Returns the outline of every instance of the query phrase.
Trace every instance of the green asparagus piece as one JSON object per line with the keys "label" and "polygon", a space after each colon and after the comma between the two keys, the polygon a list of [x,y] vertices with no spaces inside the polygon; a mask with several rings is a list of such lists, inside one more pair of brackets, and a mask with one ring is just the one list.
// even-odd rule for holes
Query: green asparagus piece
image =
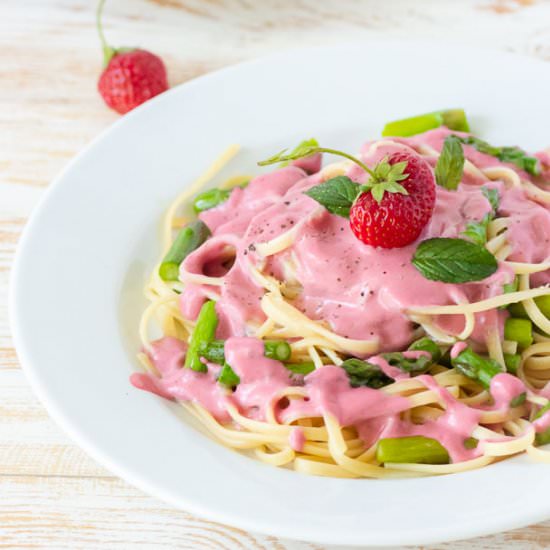
{"label": "green asparagus piece", "polygon": [[240,378],[234,371],[229,364],[225,363],[219,374],[218,378],[218,382],[229,387],[237,386],[240,382]]}
{"label": "green asparagus piece", "polygon": [[389,353],[380,354],[390,365],[398,368],[408,373],[412,376],[416,376],[427,372],[433,363],[432,356],[423,355],[415,359],[410,359],[405,357],[402,352],[393,352]]}
{"label": "green asparagus piece", "polygon": [[270,341],[264,341],[264,353],[266,357],[280,361],[286,361],[290,359],[291,354],[291,350],[290,346],[287,341],[278,340],[274,340]]}
{"label": "green asparagus piece", "polygon": [[[550,443],[550,428],[549,428],[543,432],[537,433],[535,437],[535,442],[536,440],[537,445],[544,445]],[[550,402],[549,402],[544,406],[537,412],[533,418],[535,420],[541,418],[544,414],[550,410]]]}
{"label": "green asparagus piece", "polygon": [[528,319],[517,318],[511,317],[506,320],[504,330],[504,338],[507,340],[517,341],[520,349],[524,349],[533,343],[532,327],[532,322]]}
{"label": "green asparagus piece", "polygon": [[[537,306],[546,318],[550,318],[550,295],[535,297],[534,301]],[[527,313],[522,303],[518,301],[518,303],[511,304],[508,306],[508,310],[513,317],[518,318],[528,318]]]}
{"label": "green asparagus piece", "polygon": [[224,346],[225,342],[222,340],[213,340],[209,342],[205,341],[200,343],[198,352],[200,356],[206,359],[207,361],[221,365],[225,364]]}
{"label": "green asparagus piece", "polygon": [[450,460],[448,452],[437,440],[421,436],[409,436],[411,437],[389,438],[384,438],[378,441],[376,452],[376,458],[379,463],[409,463],[432,464],[448,464]]}
{"label": "green asparagus piece", "polygon": [[210,189],[199,194],[195,199],[193,203],[193,208],[196,213],[199,213],[213,208],[226,201],[231,194],[231,190],[213,188],[215,189]]}
{"label": "green asparagus piece", "polygon": [[486,389],[490,388],[491,379],[496,375],[503,372],[503,370],[499,363],[489,358],[484,358],[477,354],[468,347],[456,357],[451,359],[452,366],[458,369],[464,375],[481,383]]}
{"label": "green asparagus piece", "polygon": [[521,355],[517,354],[512,354],[504,353],[504,359],[506,367],[507,372],[515,375],[519,366],[521,362]]}
{"label": "green asparagus piece", "polygon": [[[211,341],[204,341],[199,346],[199,355],[211,362],[218,364],[223,365],[225,361],[224,348],[225,342],[222,340],[213,340]],[[291,355],[291,349],[288,342],[280,340],[268,340],[264,342],[264,353],[266,357],[280,361],[287,361]]]}
{"label": "green asparagus piece", "polygon": [[416,116],[387,123],[382,132],[382,136],[400,136],[405,137],[421,133],[431,129],[437,128],[443,125],[452,130],[469,132],[470,128],[464,111],[461,109],[450,109]]}
{"label": "green asparagus piece", "polygon": [[512,408],[520,406],[524,404],[526,400],[527,396],[526,392],[522,392],[511,400],[510,403],[510,407]]}
{"label": "green asparagus piece", "polygon": [[378,366],[356,358],[351,358],[346,360],[345,360],[341,366],[346,372],[351,386],[356,387],[364,386],[378,389],[393,382],[393,379],[385,375]]}
{"label": "green asparagus piece", "polygon": [[434,341],[426,337],[420,338],[422,339],[417,340],[410,345],[408,349],[411,351],[425,351],[431,353],[432,362],[435,363],[439,361],[442,355],[441,350]]}
{"label": "green asparagus piece", "polygon": [[211,342],[214,338],[218,322],[214,301],[208,301],[203,304],[201,309],[194,329],[190,341],[186,356],[184,367],[200,372],[206,372],[207,368],[205,364],[200,361],[200,352],[201,344]]}
{"label": "green asparagus piece", "polygon": [[302,363],[284,363],[285,368],[295,374],[299,374],[306,375],[310,373],[315,370],[315,366],[313,362],[306,362]]}
{"label": "green asparagus piece", "polygon": [[202,221],[198,220],[187,225],[181,229],[164,258],[159,268],[159,275],[165,281],[177,281],[179,276],[179,267],[183,260],[192,252],[207,240],[211,233],[207,226]]}

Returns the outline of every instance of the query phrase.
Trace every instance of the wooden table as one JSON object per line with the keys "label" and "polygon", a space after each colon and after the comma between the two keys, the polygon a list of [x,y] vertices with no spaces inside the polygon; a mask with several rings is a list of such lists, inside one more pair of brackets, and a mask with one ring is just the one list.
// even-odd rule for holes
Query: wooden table
{"label": "wooden table", "polygon": [[[4,0],[0,5],[0,511],[0,547],[85,548],[150,548],[291,549],[322,548],[311,544],[277,540],[201,520],[146,495],[117,478],[84,454],[51,420],[33,394],[21,370],[10,337],[7,306],[8,280],[17,242],[28,217],[50,181],[85,144],[119,117],[104,106],[96,92],[96,81],[101,65],[99,46],[94,28],[92,0]],[[429,0],[260,0],[119,0],[108,4],[105,22],[109,38],[116,45],[139,45],[151,49],[165,58],[173,85],[226,65],[284,48],[357,40],[372,34],[461,42],[514,51],[550,60],[550,1],[509,0],[468,0],[460,2]],[[519,530],[461,543],[437,545],[428,548],[516,548],[550,548],[550,522]],[[423,69],[419,59],[419,76]]]}

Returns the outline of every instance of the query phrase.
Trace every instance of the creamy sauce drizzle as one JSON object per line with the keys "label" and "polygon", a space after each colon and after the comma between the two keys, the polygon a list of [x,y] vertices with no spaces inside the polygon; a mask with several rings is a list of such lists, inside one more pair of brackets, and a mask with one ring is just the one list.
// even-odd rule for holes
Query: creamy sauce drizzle
{"label": "creamy sauce drizzle", "polygon": [[[208,373],[198,373],[182,367],[187,345],[171,337],[154,342],[150,358],[160,377],[134,373],[130,379],[135,386],[167,398],[200,403],[219,421],[230,421],[226,405],[231,404],[249,418],[265,420],[267,407],[273,407],[279,420],[288,423],[304,416],[332,415],[344,426],[354,426],[368,446],[380,438],[419,435],[435,438],[446,447],[454,463],[481,455],[480,448],[466,449],[464,444],[479,422],[481,410],[460,403],[428,374],[415,378],[436,394],[445,410],[437,419],[418,424],[401,419],[400,413],[410,408],[410,399],[365,387],[351,388],[345,370],[329,364],[303,378],[292,377],[282,363],[264,357],[262,341],[248,337],[251,326],[266,320],[259,303],[264,291],[249,274],[248,265],[255,265],[268,275],[289,281],[299,290],[293,304],[313,319],[326,321],[334,332],[349,338],[379,339],[382,351],[404,349],[411,341],[414,327],[404,311],[409,307],[477,301],[501,294],[503,285],[513,280],[513,272],[502,264],[492,276],[480,282],[457,285],[426,280],[410,263],[418,242],[399,249],[381,249],[364,245],[353,236],[346,219],[330,214],[302,192],[320,181],[320,154],[253,179],[245,189],[235,188],[226,202],[199,215],[213,232],[213,238],[187,257],[181,267],[181,279],[185,282],[190,273],[223,278],[222,286],[187,283],[179,301],[182,315],[194,320],[208,294],[219,293],[216,308],[220,321],[216,336],[225,339],[225,357],[241,380],[234,393],[216,382],[220,366],[208,365]],[[479,174],[466,172],[456,192],[437,187],[437,199],[433,215],[418,241],[433,237],[458,237],[469,221],[481,220],[492,208],[480,189],[480,184],[498,189],[501,201],[500,214],[509,217],[507,237],[513,249],[511,260],[537,263],[548,259],[550,236],[550,213],[546,207],[529,199],[521,188],[508,189],[502,181],[490,182]],[[370,166],[403,147],[419,148],[427,146],[439,152],[449,130],[439,129],[414,137],[372,147],[372,142],[363,147],[360,158]],[[493,378],[490,389],[495,409],[508,408],[511,400],[526,390],[522,381],[503,372]],[[501,333],[506,313],[494,311],[476,315],[476,328],[471,338],[483,346],[487,331],[497,327]],[[294,244],[267,259],[260,256],[255,247],[295,228]],[[479,167],[507,166],[528,180],[528,175],[466,145],[465,156]],[[397,381],[410,376],[378,356],[368,359]],[[439,326],[456,334],[464,328],[463,316],[448,316],[439,316]],[[280,390],[298,384],[306,393],[306,398],[280,400]],[[303,430],[295,426],[290,433],[289,445],[298,452],[305,442]],[[366,174],[354,164],[346,173],[356,182],[365,182]],[[550,413],[534,422],[538,432],[550,426]],[[464,342],[453,345],[450,356],[455,357],[465,348]],[[550,278],[545,272],[537,277],[544,283]],[[226,268],[226,260],[234,258],[233,266]],[[408,352],[411,359],[424,352]],[[436,157],[427,161],[434,167]]]}

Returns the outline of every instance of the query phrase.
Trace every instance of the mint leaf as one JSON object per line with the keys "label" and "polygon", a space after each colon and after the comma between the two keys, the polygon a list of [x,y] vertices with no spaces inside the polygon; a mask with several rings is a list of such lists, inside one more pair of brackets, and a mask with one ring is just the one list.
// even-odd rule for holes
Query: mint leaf
{"label": "mint leaf", "polygon": [[497,189],[492,189],[482,185],[481,190],[482,193],[491,205],[494,214],[496,215],[498,209],[500,204],[500,199],[499,194]]}
{"label": "mint leaf", "polygon": [[515,277],[512,283],[507,283],[503,285],[503,294],[515,292],[518,290],[519,286],[519,282],[517,277]]}
{"label": "mint leaf", "polygon": [[347,218],[349,218],[350,208],[357,197],[361,192],[361,187],[346,176],[338,176],[325,182],[315,186],[304,192],[308,196],[312,198],[325,207],[331,213]]}
{"label": "mint leaf", "polygon": [[487,241],[487,231],[489,223],[494,219],[498,209],[500,201],[498,190],[489,188],[485,186],[481,188],[481,192],[489,202],[492,208],[492,212],[485,215],[482,220],[468,223],[465,231],[461,233],[463,235],[474,243],[481,245],[485,245]]}
{"label": "mint leaf", "polygon": [[315,138],[311,138],[303,141],[299,144],[290,152],[286,149],[283,150],[269,158],[258,162],[257,164],[261,166],[279,163],[287,163],[290,161],[310,156],[320,151],[317,140]]}
{"label": "mint leaf", "polygon": [[314,154],[319,146],[318,142],[315,138],[311,138],[303,141],[299,144],[289,153],[285,155],[289,159],[281,161],[281,166],[287,166],[291,160],[296,160],[300,158],[305,158]]}
{"label": "mint leaf", "polygon": [[463,137],[455,136],[461,143],[473,146],[479,152],[496,157],[501,161],[514,164],[531,175],[540,175],[541,169],[539,160],[535,157],[530,156],[520,148],[507,146],[503,147],[496,147],[491,145],[485,141],[473,136]]}
{"label": "mint leaf", "polygon": [[466,225],[466,229],[461,234],[468,238],[471,241],[479,245],[485,245],[487,241],[487,231],[488,225],[492,218],[492,214],[486,214],[481,221],[477,222],[470,222]]}
{"label": "mint leaf", "polygon": [[351,387],[368,387],[378,389],[387,385],[393,382],[393,379],[384,374],[378,366],[362,360],[354,358],[351,358],[344,361],[341,366],[346,372],[348,376]]}
{"label": "mint leaf", "polygon": [[498,263],[496,259],[487,249],[480,245],[460,239],[446,238],[434,238],[423,241],[419,244],[412,259],[413,266],[427,279],[449,283],[463,283],[482,280],[494,273],[498,267]]}
{"label": "mint leaf", "polygon": [[464,163],[464,155],[461,143],[456,136],[452,135],[446,137],[439,157],[435,169],[435,175],[437,184],[447,189],[456,190],[462,178]]}

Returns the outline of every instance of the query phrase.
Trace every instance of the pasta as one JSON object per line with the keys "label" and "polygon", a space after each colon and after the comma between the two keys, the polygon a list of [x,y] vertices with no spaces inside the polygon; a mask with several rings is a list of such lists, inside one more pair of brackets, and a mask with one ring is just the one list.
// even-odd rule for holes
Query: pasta
{"label": "pasta", "polygon": [[[550,211],[539,171],[534,175],[513,162],[483,151],[475,137],[442,127],[410,137],[393,137],[367,144],[354,164],[354,157],[322,167],[320,147],[273,171],[250,179],[236,176],[207,192],[203,189],[239,148],[231,147],[203,177],[177,198],[166,214],[163,235],[163,261],[155,267],[144,291],[150,303],[138,325],[142,348],[138,358],[148,373],[132,375],[133,385],[179,402],[221,445],[248,452],[263,462],[314,475],[348,478],[394,478],[455,473],[481,467],[524,451],[535,460],[549,462],[549,453],[538,446],[550,440],[550,318],[550,244],[538,237],[550,229]],[[349,229],[347,218],[304,192],[342,176],[362,185],[368,176],[360,166],[376,166],[397,154],[413,155],[440,178],[439,161],[451,138],[461,139],[463,159],[458,188],[436,186],[435,207],[419,238],[402,247],[380,248],[361,243]],[[458,283],[429,279],[418,265],[419,243],[437,239],[461,240],[484,250],[495,263],[492,274]],[[199,223],[208,229],[209,237],[191,247]],[[194,204],[199,218],[190,214],[190,201],[200,192]],[[521,157],[527,167],[533,166],[529,157]]]}

